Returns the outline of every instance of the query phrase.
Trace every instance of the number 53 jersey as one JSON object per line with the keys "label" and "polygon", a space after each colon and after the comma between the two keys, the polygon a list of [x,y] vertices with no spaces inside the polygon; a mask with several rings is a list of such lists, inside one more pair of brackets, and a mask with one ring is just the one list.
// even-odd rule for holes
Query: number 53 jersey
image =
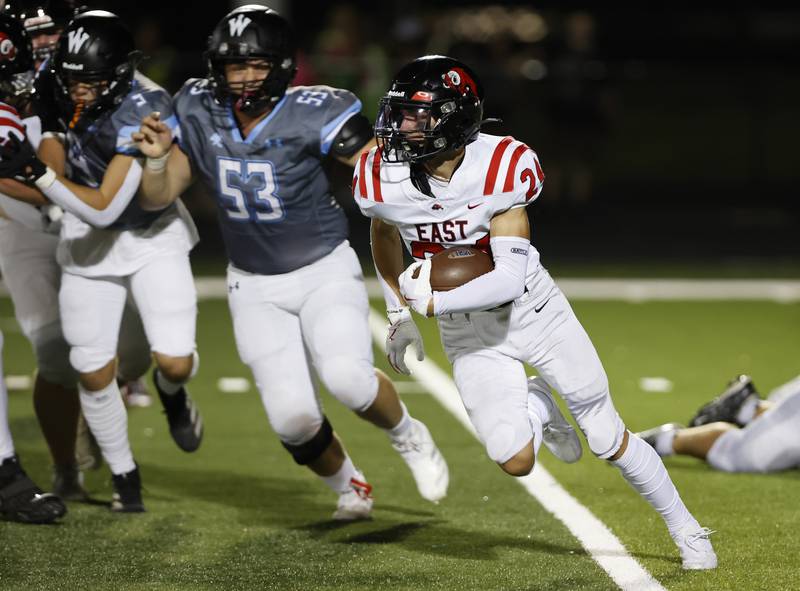
{"label": "number 53 jersey", "polygon": [[221,228],[229,259],[236,268],[252,273],[267,275],[283,274],[315,262],[331,252],[348,237],[346,217],[332,195],[322,163],[342,125],[362,108],[360,102],[351,92],[324,86],[300,86],[290,88],[269,114],[256,125],[246,137],[242,137],[230,106],[218,104],[213,98],[206,79],[188,81],[175,97],[175,110],[180,123],[179,147],[189,156],[195,173],[201,176],[215,195]]}
{"label": "number 53 jersey", "polygon": [[[509,137],[501,137],[480,133],[476,140],[466,146],[464,158],[448,183],[428,176],[433,197],[422,193],[411,180],[411,171],[408,163],[390,163],[382,161],[380,147],[362,155],[355,169],[353,195],[363,214],[381,219],[397,227],[408,250],[415,259],[424,259],[446,248],[467,245],[489,250],[490,226],[493,217],[512,208],[525,207],[540,195],[544,176],[536,154],[526,145]],[[528,261],[528,275],[532,275],[538,267],[539,253],[531,246]]]}

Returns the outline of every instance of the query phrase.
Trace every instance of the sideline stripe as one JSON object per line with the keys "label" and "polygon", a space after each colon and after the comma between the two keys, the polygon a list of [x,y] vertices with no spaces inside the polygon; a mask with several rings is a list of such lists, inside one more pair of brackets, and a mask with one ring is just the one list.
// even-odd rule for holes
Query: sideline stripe
{"label": "sideline stripe", "polygon": [[[541,464],[537,464],[532,474],[522,478],[515,478],[542,506],[564,524],[598,564],[623,591],[666,591],[664,587],[630,555],[617,537],[598,519],[565,490],[558,483]],[[475,437],[475,431],[465,411],[454,383],[448,374],[430,360],[418,362],[415,356],[409,355],[407,361],[409,367],[413,372],[413,377],[426,387],[434,398],[447,410]],[[386,333],[386,320],[371,307],[369,320],[373,340],[384,350]]]}

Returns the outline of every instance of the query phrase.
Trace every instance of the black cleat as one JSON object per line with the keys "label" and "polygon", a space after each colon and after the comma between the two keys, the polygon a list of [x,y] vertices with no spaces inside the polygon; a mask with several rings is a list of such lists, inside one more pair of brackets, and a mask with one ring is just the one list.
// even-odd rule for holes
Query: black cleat
{"label": "black cleat", "polygon": [[640,432],[636,433],[636,435],[652,447],[658,452],[657,445],[657,438],[663,433],[671,431],[677,431],[684,428],[683,425],[676,423],[668,423]]}
{"label": "black cleat", "polygon": [[737,420],[737,415],[743,404],[750,398],[760,398],[749,376],[745,375],[740,375],[730,383],[727,389],[720,395],[699,409],[690,421],[689,426],[694,427],[720,421],[735,424],[741,427],[746,426]]}
{"label": "black cleat", "polygon": [[10,520],[24,523],[39,524],[51,523],[65,515],[67,511],[66,504],[57,496],[50,493],[44,493],[27,475],[22,468],[17,457],[13,456],[0,463],[0,514]]}
{"label": "black cleat", "polygon": [[141,481],[138,466],[135,469],[127,473],[118,475],[112,475],[114,491],[110,511],[124,513],[138,513],[145,512],[145,508],[142,500],[141,491]]}
{"label": "black cleat", "polygon": [[89,496],[83,485],[83,476],[76,464],[54,465],[53,475],[53,493],[65,501],[76,502],[88,502]]}
{"label": "black cleat", "polygon": [[201,443],[203,435],[203,420],[196,405],[184,387],[174,394],[167,394],[159,388],[157,376],[159,369],[155,369],[153,375],[153,381],[166,414],[169,425],[170,433],[174,441],[183,451],[192,452],[198,449]]}

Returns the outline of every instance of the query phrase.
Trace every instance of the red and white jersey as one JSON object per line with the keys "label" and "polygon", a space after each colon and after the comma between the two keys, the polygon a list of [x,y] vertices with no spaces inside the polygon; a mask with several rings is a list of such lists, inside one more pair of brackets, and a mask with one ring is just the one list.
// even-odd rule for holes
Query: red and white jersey
{"label": "red and white jersey", "polygon": [[[535,152],[523,143],[511,137],[501,137],[480,133],[476,140],[466,146],[464,158],[448,184],[429,177],[434,198],[419,191],[412,182],[409,163],[389,163],[382,161],[379,147],[363,154],[356,166],[353,182],[353,197],[364,215],[380,219],[397,227],[408,250],[415,259],[423,259],[451,246],[464,245],[481,247],[488,252],[490,223],[493,217],[513,208],[527,206],[538,197],[542,189],[544,175]],[[538,268],[539,253],[531,246],[528,263],[528,275]]]}
{"label": "red and white jersey", "polygon": [[[0,101],[0,143],[4,143],[11,133],[23,141],[26,136],[36,150],[41,140],[41,124],[39,118],[35,116],[22,119],[16,109]],[[0,193],[0,208],[6,217],[25,226],[30,229],[40,231],[45,231],[44,219],[41,212],[34,206],[12,198]]]}

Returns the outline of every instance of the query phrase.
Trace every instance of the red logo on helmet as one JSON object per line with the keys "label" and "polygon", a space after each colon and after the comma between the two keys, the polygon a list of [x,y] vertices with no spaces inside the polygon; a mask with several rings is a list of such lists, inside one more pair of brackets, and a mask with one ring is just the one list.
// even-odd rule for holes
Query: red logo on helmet
{"label": "red logo on helmet", "polygon": [[443,81],[446,86],[457,91],[463,95],[470,93],[477,96],[477,85],[469,74],[463,69],[456,66],[443,75]]}
{"label": "red logo on helmet", "polygon": [[410,100],[415,101],[430,101],[433,99],[433,95],[431,93],[424,91],[416,91]]}
{"label": "red logo on helmet", "polygon": [[12,61],[16,56],[16,48],[12,40],[4,33],[0,31],[0,60],[5,60]]}

